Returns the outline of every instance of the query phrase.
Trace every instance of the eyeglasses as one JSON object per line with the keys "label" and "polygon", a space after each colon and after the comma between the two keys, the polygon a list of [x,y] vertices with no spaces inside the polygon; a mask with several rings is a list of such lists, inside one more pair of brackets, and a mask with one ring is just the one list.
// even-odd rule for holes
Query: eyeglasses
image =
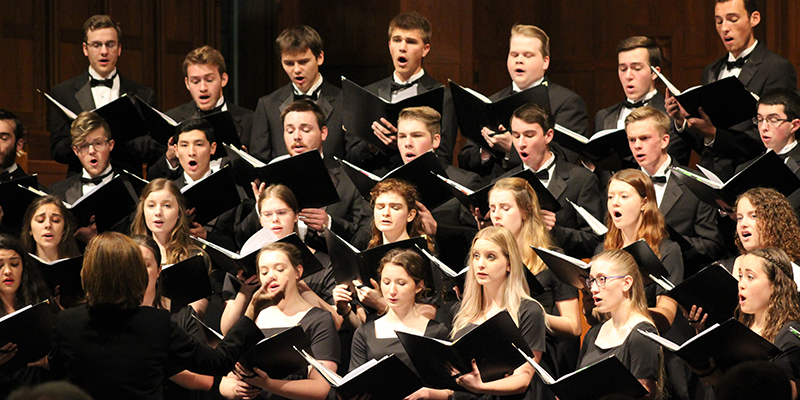
{"label": "eyeglasses", "polygon": [[109,41],[104,43],[102,42],[94,42],[86,43],[86,45],[94,50],[99,50],[104,46],[109,50],[113,50],[117,48],[118,46],[118,42],[114,41]]}
{"label": "eyeglasses", "polygon": [[784,119],[778,118],[774,116],[767,117],[769,118],[753,117],[752,122],[759,127],[766,121],[771,127],[776,128],[782,123],[792,121],[789,119]]}
{"label": "eyeglasses", "polygon": [[606,286],[608,280],[613,279],[620,278],[624,278],[629,275],[625,275],[623,276],[601,276],[594,278],[588,277],[585,279],[586,287],[590,289],[595,282],[600,289]]}
{"label": "eyeglasses", "polygon": [[271,219],[276,215],[281,219],[288,215],[292,212],[292,210],[287,208],[283,208],[285,209],[281,209],[273,211],[263,210],[260,214],[262,218]]}
{"label": "eyeglasses", "polygon": [[84,154],[88,152],[90,145],[97,151],[103,151],[110,141],[106,140],[98,139],[90,143],[83,143],[75,147],[79,153]]}

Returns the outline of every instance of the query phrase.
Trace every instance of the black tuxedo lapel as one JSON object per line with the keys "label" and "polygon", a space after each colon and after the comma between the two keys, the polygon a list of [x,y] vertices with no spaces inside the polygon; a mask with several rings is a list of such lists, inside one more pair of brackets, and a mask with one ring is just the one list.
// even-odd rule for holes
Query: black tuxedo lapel
{"label": "black tuxedo lapel", "polygon": [[75,175],[74,183],[71,184],[65,193],[65,199],[67,203],[73,203],[77,200],[82,196],[82,185],[80,181],[80,175]]}
{"label": "black tuxedo lapel", "polygon": [[794,173],[797,175],[800,170],[800,144],[798,144],[789,152],[786,160],[786,164],[790,169]]}
{"label": "black tuxedo lapel", "polygon": [[173,182],[178,188],[179,189],[183,188],[187,184],[185,176],[182,172],[179,177],[173,180]]}
{"label": "black tuxedo lapel", "polygon": [[[620,113],[623,106],[621,101],[613,110],[607,114],[604,120],[604,124],[603,128],[606,127],[612,127],[604,129],[609,129],[616,128]],[[601,130],[600,127],[595,127],[595,131]]]}
{"label": "black tuxedo lapel", "polygon": [[81,108],[81,111],[85,111],[94,110],[96,107],[92,94],[91,89],[88,78],[83,85],[79,87],[76,87],[77,91],[76,91],[74,96],[76,100]]}
{"label": "black tuxedo lapel", "polygon": [[723,57],[714,62],[713,66],[708,71],[706,78],[705,84],[717,81],[722,68],[724,68],[725,64],[725,60],[727,60],[728,54],[727,52]]}
{"label": "black tuxedo lapel", "polygon": [[674,177],[670,177],[666,185],[665,191],[662,198],[661,203],[659,206],[659,211],[661,211],[662,215],[667,215],[669,212],[677,202],[683,193],[682,183]]}
{"label": "black tuxedo lapel", "polygon": [[333,110],[333,107],[326,96],[323,95],[325,94],[320,94],[320,95],[317,101],[315,102],[325,114],[327,120],[329,119]]}
{"label": "black tuxedo lapel", "polygon": [[386,84],[378,86],[377,95],[382,98],[386,100],[391,101],[391,84],[393,77],[391,77],[386,80]]}
{"label": "black tuxedo lapel", "polygon": [[[556,163],[554,173],[553,171],[553,176],[549,182],[548,189],[553,195],[557,199],[561,198],[560,197],[567,187],[567,182],[569,178],[569,172],[562,165],[557,158],[555,162]],[[579,199],[569,199],[573,201],[577,201]]]}
{"label": "black tuxedo lapel", "polygon": [[286,96],[281,99],[281,103],[279,107],[279,115],[283,113],[283,112],[294,100],[293,92],[293,88],[291,84],[290,83],[288,93],[285,93],[281,95]]}
{"label": "black tuxedo lapel", "polygon": [[761,64],[766,53],[766,47],[763,42],[759,42],[749,56],[740,73],[738,78],[746,88],[752,79],[758,71],[759,65]]}

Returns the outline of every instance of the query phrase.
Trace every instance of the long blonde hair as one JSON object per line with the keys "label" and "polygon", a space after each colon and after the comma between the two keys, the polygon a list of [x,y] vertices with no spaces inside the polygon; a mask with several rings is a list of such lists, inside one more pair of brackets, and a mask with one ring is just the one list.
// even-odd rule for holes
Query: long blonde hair
{"label": "long blonde hair", "polygon": [[523,262],[534,275],[539,273],[547,268],[543,261],[539,258],[530,246],[546,248],[551,248],[551,239],[543,220],[542,211],[536,194],[532,187],[524,178],[510,177],[498,180],[490,191],[489,196],[494,192],[504,190],[510,192],[514,198],[521,214],[523,223],[521,233],[523,246],[520,250]]}
{"label": "long blonde hair", "polygon": [[[654,186],[649,177],[639,170],[627,169],[619,171],[613,175],[609,181],[609,185],[614,180],[626,183],[634,188],[638,195],[645,200],[641,217],[641,222],[637,234],[637,239],[644,239],[656,255],[660,257],[660,251],[659,247],[662,240],[667,237],[665,220],[658,208]],[[604,249],[621,249],[624,245],[624,240],[622,236],[622,232],[614,223],[609,210],[606,215],[608,232],[605,237]]]}
{"label": "long blonde hair", "polygon": [[152,237],[152,233],[147,226],[145,221],[144,210],[145,202],[147,198],[151,193],[162,190],[167,190],[175,197],[178,204],[178,218],[175,225],[172,230],[169,242],[164,244],[165,247],[166,259],[161,261],[166,264],[171,264],[179,262],[191,256],[201,249],[191,241],[189,230],[189,222],[186,211],[185,200],[179,189],[173,182],[163,178],[159,178],[152,181],[143,188],[132,224],[130,230],[131,235],[144,235]]}
{"label": "long blonde hair", "polygon": [[[478,232],[473,239],[469,254],[472,261],[474,259],[473,254],[476,242],[480,239],[487,240],[500,247],[502,253],[509,260],[510,270],[503,285],[504,294],[501,306],[508,311],[515,323],[519,326],[518,315],[518,310],[523,299],[534,301],[528,294],[529,288],[525,279],[522,261],[516,241],[508,229],[503,227],[488,227]],[[470,323],[480,318],[484,313],[489,304],[480,285],[476,281],[473,262],[470,261],[469,269],[466,275],[464,294],[460,309],[454,318],[451,338]]]}

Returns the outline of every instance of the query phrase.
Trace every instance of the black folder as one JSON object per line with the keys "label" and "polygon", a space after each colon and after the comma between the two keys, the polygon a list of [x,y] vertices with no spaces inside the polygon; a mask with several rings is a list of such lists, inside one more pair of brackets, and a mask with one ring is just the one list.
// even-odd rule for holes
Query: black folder
{"label": "black folder", "polygon": [[349,133],[360,137],[378,149],[381,153],[386,154],[389,148],[375,136],[371,127],[374,121],[380,122],[380,118],[384,118],[396,127],[398,123],[399,114],[403,109],[411,107],[427,106],[432,108],[441,114],[443,110],[444,87],[439,87],[392,104],[342,76],[343,109],[343,127]]}
{"label": "black folder", "polygon": [[423,336],[397,331],[397,336],[408,354],[415,368],[427,386],[438,389],[465,390],[455,382],[455,376],[451,376],[451,366],[464,374],[472,371],[471,360],[475,360],[484,382],[488,382],[503,378],[525,362],[525,358],[516,349],[521,349],[531,357],[532,352],[524,338],[508,312],[504,310],[473,329],[465,335],[450,344],[446,344],[439,340]]}
{"label": "black folder", "polygon": [[164,145],[168,145],[169,140],[175,133],[179,122],[174,120],[170,117],[151,106],[138,97],[141,113],[152,139],[158,143]]}
{"label": "black folder", "polygon": [[537,255],[548,267],[561,282],[579,289],[588,289],[585,284],[586,280],[589,276],[590,270],[590,266],[582,261],[578,259],[550,250],[530,246]]}
{"label": "black folder", "polygon": [[122,174],[116,174],[111,181],[99,185],[90,192],[78,199],[72,204],[68,206],[75,217],[78,226],[82,227],[90,225],[90,219],[94,215],[98,233],[110,230],[113,226],[127,218],[135,209],[139,199],[138,194],[134,192],[134,188],[128,179],[124,178]]}
{"label": "black folder", "polygon": [[28,207],[36,198],[40,195],[24,188],[28,187],[36,189],[38,186],[38,179],[36,174],[34,174],[0,183],[0,205],[3,211],[2,226],[16,230],[20,230],[23,224],[23,219]]}
{"label": "black folder", "polygon": [[644,239],[640,239],[622,249],[631,254],[636,262],[639,269],[642,274],[645,286],[653,281],[652,277],[659,279],[663,279],[669,276],[670,274]]}
{"label": "black folder", "polygon": [[499,125],[503,125],[505,129],[510,131],[510,120],[515,110],[526,103],[535,103],[550,109],[548,90],[546,85],[539,85],[513,94],[495,102],[485,102],[489,99],[484,96],[480,97],[454,82],[449,82],[460,130],[464,136],[494,156],[503,158],[497,150],[491,148],[481,134],[482,128],[486,127],[495,132],[499,132]]}
{"label": "black folder", "polygon": [[531,365],[536,369],[536,374],[559,399],[566,400],[591,400],[604,398],[610,395],[622,395],[632,399],[640,398],[647,394],[647,390],[616,357],[612,355],[598,362],[563,376],[557,380],[553,379],[538,363],[520,351]]}
{"label": "black folder", "polygon": [[800,180],[782,160],[774,152],[769,151],[759,157],[744,169],[739,172],[722,185],[713,184],[705,177],[685,169],[673,167],[672,174],[683,183],[701,200],[715,207],[720,207],[718,199],[733,207],[738,196],[752,188],[758,187],[773,188],[787,197],[800,188]]}
{"label": "black folder", "polygon": [[695,305],[702,308],[707,315],[706,326],[726,321],[734,316],[734,312],[738,304],[738,282],[723,266],[716,264],[712,264],[686,279],[667,293],[688,311]]}
{"label": "black folder", "polygon": [[720,324],[715,324],[679,346],[672,342],[653,333],[638,331],[646,337],[660,344],[667,349],[674,352],[690,365],[699,366],[707,366],[709,358],[713,357],[717,367],[721,370],[725,371],[741,362],[755,360],[765,360],[780,353],[780,349],[735,319],[730,319]]}
{"label": "black folder", "polygon": [[414,185],[417,189],[422,203],[430,210],[434,209],[449,200],[453,195],[449,190],[443,190],[441,181],[438,176],[448,178],[443,166],[437,157],[433,152],[426,152],[413,160],[391,171],[382,177],[378,177],[344,160],[339,160],[345,172],[350,178],[363,197],[369,202],[371,199],[370,192],[378,182],[392,178],[406,181]]}
{"label": "black folder", "polygon": [[317,257],[309,249],[296,233],[292,233],[276,241],[284,243],[291,244],[299,250],[301,254],[303,270],[303,277],[306,277],[322,270],[323,266]]}
{"label": "black folder", "polygon": [[310,343],[301,326],[297,325],[262,340],[245,353],[239,361],[245,368],[252,370],[256,367],[267,373],[272,379],[282,379],[308,366],[307,360],[295,349],[301,349],[311,353]]}
{"label": "black folder", "polygon": [[262,228],[250,237],[241,248],[238,252],[231,251],[223,247],[203,239],[192,236],[208,254],[214,264],[218,267],[236,276],[240,270],[247,276],[251,276],[257,273],[256,260],[257,254],[263,246],[276,241],[276,237],[268,228]]}
{"label": "black folder", "polygon": [[83,260],[83,255],[71,258],[60,259],[49,263],[30,253],[32,262],[38,267],[45,282],[53,295],[59,295],[59,302],[63,307],[68,308],[77,305],[78,302],[83,299],[84,292],[82,284],[81,275]]}
{"label": "black folder", "polygon": [[225,165],[219,170],[191,185],[184,186],[181,190],[186,202],[186,209],[195,209],[193,221],[201,225],[205,225],[212,220],[225,212],[238,206],[241,202],[241,198],[234,179],[232,169],[229,165]]}
{"label": "black folder", "polygon": [[55,316],[48,300],[26,307],[0,318],[0,347],[10,342],[17,345],[17,354],[3,366],[4,370],[15,371],[47,355],[52,347]]}
{"label": "black folder", "polygon": [[[195,301],[208,297],[212,294],[212,289],[209,275],[208,267],[202,254],[199,254],[174,264],[164,266],[160,275],[159,280],[163,290],[164,296],[171,299],[173,305],[181,307],[189,304]],[[173,310],[177,309],[173,306]]]}
{"label": "black folder", "polygon": [[393,354],[386,356],[379,360],[373,359],[342,377],[327,368],[305,352],[302,352],[303,356],[323,377],[335,390],[339,398],[350,399],[368,393],[372,399],[393,400],[401,400],[423,387],[421,380],[412,370]]}
{"label": "black folder", "polygon": [[699,87],[688,89],[674,97],[693,118],[701,118],[698,110],[701,106],[715,127],[727,128],[755,117],[757,113],[757,100],[745,87],[737,77],[732,76]]}
{"label": "black folder", "polygon": [[[442,182],[444,188],[448,189],[466,208],[471,210],[474,207],[478,207],[482,215],[486,215],[489,210],[488,197],[489,192],[494,186],[496,182],[486,186],[476,191],[473,191],[453,181],[442,176],[437,176]],[[531,185],[535,192],[541,208],[548,211],[557,212],[562,208],[561,205],[548,189],[543,185],[532,170],[528,169],[524,169],[508,177],[518,177],[524,179]]]}
{"label": "black folder", "polygon": [[554,131],[553,141],[563,147],[585,156],[594,161],[599,161],[613,156],[618,157],[631,156],[631,151],[627,139],[627,135],[624,129],[609,129],[596,132],[589,138],[586,137],[563,126],[556,124]]}

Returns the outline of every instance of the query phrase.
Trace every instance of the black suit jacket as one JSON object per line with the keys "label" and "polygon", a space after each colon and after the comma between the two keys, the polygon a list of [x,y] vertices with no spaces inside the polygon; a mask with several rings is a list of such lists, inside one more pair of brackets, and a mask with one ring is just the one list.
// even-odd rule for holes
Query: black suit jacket
{"label": "black suit jacket", "polygon": [[[602,241],[602,237],[595,234],[587,222],[580,217],[574,207],[567,203],[567,199],[581,206],[601,222],[605,220],[606,208],[604,198],[598,186],[598,178],[586,168],[572,164],[556,154],[555,169],[548,185],[548,189],[558,201],[562,207],[560,211],[556,212],[556,224],[550,232],[552,238],[558,247],[562,248],[567,255],[578,258],[587,258],[593,256],[596,248]],[[522,170],[523,166],[521,164],[501,177],[509,176]]]}
{"label": "black suit jacket", "polygon": [[[79,173],[82,167],[72,148],[70,132],[71,120],[55,105],[50,104],[48,125],[51,136],[50,140],[51,156],[57,162],[68,165],[69,174]],[[83,73],[52,88],[51,95],[54,99],[76,114],[96,109],[89,82],[89,75],[88,70]],[[150,105],[155,107],[155,91],[127,78],[120,74],[120,95],[125,94],[132,96],[136,95]],[[158,149],[151,149],[146,144],[143,148],[137,149],[147,153],[141,155],[144,162],[154,160],[153,153]],[[131,172],[136,173],[137,169],[126,168]]]}
{"label": "black suit jacket", "polygon": [[[722,256],[723,244],[723,239],[717,224],[717,218],[718,214],[715,208],[701,201],[679,180],[673,176],[669,178],[661,201],[659,205],[659,210],[665,218],[665,222],[688,241],[692,247],[683,251],[684,266],[702,267]],[[671,166],[681,166],[674,159]]]}
{"label": "black suit jacket", "polygon": [[[233,119],[236,126],[237,132],[243,145],[249,149],[249,138],[252,127],[252,120],[253,112],[245,108],[232,104],[228,104],[228,109]],[[183,170],[180,166],[174,170],[169,168],[166,156],[162,156],[154,163],[147,168],[147,180],[153,180],[159,178],[165,178],[173,180],[180,176]],[[167,111],[166,114],[174,120],[179,123],[196,116],[197,108],[193,100],[180,106]]]}
{"label": "black suit jacket", "polygon": [[[547,86],[551,111],[555,118],[556,123],[580,134],[588,137],[588,118],[584,100],[574,92],[558,84],[550,82],[546,76],[542,84]],[[500,160],[492,158],[488,163],[482,164],[480,157],[480,147],[468,140],[459,154],[458,158],[460,167],[477,173],[483,177],[485,185],[489,183],[506,172],[521,165],[521,161],[516,150],[512,148],[507,160]],[[553,141],[551,146],[555,152],[563,154],[569,161],[575,163],[578,159],[578,154],[562,148]],[[491,96],[489,100],[496,101],[512,95],[512,86],[509,86]],[[511,126],[505,126],[508,130]]]}
{"label": "black suit jacket", "polygon": [[[264,162],[268,162],[278,156],[288,154],[284,140],[283,127],[280,116],[283,110],[293,102],[293,87],[291,82],[268,95],[260,98],[254,114],[250,136],[247,138],[249,153]],[[342,129],[342,113],[340,109],[342,102],[342,91],[325,79],[320,88],[320,95],[316,103],[327,116],[326,125],[329,133],[323,144],[323,151],[326,157],[334,156],[345,159],[350,138]]]}
{"label": "black suit jacket", "polygon": [[76,174],[70,176],[63,180],[54,183],[49,187],[48,193],[59,198],[63,201],[69,203],[73,203],[82,196],[82,185],[80,181],[81,174]]}
{"label": "black suit jacket", "polygon": [[[735,167],[755,157],[765,150],[758,133],[758,129],[748,120],[731,127],[718,127],[714,143],[710,147],[704,145],[702,136],[686,129],[681,135],[701,156],[700,164],[717,174],[723,181],[732,177]],[[791,62],[767,49],[764,42],[759,42],[751,53],[743,67],[738,78],[743,84],[747,90],[760,96],[770,89],[781,88],[797,90],[797,77],[795,69]],[[722,68],[724,69],[728,54],[725,55],[706,67],[703,72],[702,81],[703,85],[716,81]]]}
{"label": "black suit jacket", "polygon": [[[348,149],[348,159],[363,168],[381,176],[389,172],[393,166],[401,165],[402,161],[398,152],[392,150],[388,155],[374,154],[369,150],[369,143],[360,138],[354,137],[354,145]],[[455,144],[458,133],[458,125],[451,93],[449,88],[445,87],[442,112],[441,142],[436,151],[437,156],[447,164],[452,163]],[[391,85],[393,78],[391,76],[364,87],[369,91],[388,101],[391,101]],[[417,93],[421,94],[443,86],[426,72],[418,81]]]}
{"label": "black suit jacket", "polygon": [[[625,100],[598,111],[595,116],[594,129],[597,132],[603,130],[616,128],[620,113],[624,107],[623,103],[627,100]],[[677,132],[673,129],[670,133],[670,143],[668,149],[668,154],[681,165],[688,165],[691,155],[692,148],[681,139]],[[664,94],[657,92],[655,96],[646,102],[645,105],[655,108],[666,113]]]}
{"label": "black suit jacket", "polygon": [[3,182],[28,176],[28,174],[20,167],[22,166],[17,165],[17,169],[14,172],[10,173],[5,173],[7,172],[0,173],[0,182]]}
{"label": "black suit jacket", "polygon": [[223,375],[230,371],[237,360],[251,347],[263,338],[263,334],[249,318],[242,318],[215,349],[196,342],[172,321],[168,311],[147,307],[139,307],[133,310],[121,312],[109,311],[104,312],[90,311],[85,305],[63,311],[57,316],[54,331],[54,345],[49,357],[49,366],[54,379],[66,379],[85,390],[95,399],[162,399],[162,383],[170,376],[185,369],[206,374]]}

